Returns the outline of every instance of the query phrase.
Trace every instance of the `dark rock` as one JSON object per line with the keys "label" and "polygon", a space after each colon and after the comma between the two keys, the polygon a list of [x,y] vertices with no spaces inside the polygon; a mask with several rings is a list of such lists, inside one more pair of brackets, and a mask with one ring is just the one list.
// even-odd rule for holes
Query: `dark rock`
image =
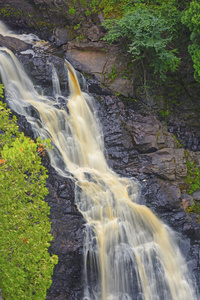
{"label": "dark rock", "polygon": [[190,251],[191,243],[190,244],[190,239],[183,239],[185,240],[180,239],[179,242],[179,246],[181,251],[185,258],[186,257],[187,257]]}
{"label": "dark rock", "polygon": [[54,55],[48,52],[44,54],[44,53],[39,52],[38,54],[36,51],[36,55],[30,57],[30,55],[18,55],[18,56],[24,67],[25,71],[29,74],[33,81],[35,85],[39,85],[46,88],[47,87],[48,89],[46,94],[52,94],[52,70],[51,63],[55,67],[59,78],[61,87],[65,90],[67,83],[67,74],[64,69],[64,59]]}
{"label": "dark rock", "polygon": [[31,46],[27,44],[23,41],[14,37],[4,36],[0,34],[0,46],[2,47],[6,47],[14,52],[19,52],[24,51],[30,48]]}
{"label": "dark rock", "polygon": [[58,176],[54,170],[50,167],[49,173],[49,177],[47,181],[47,185],[49,192],[49,194],[46,199],[51,208],[51,213],[50,217],[52,224],[52,228],[51,233],[53,234],[54,238],[49,251],[58,255],[59,261],[54,270],[53,281],[51,288],[48,291],[46,300],[63,299],[81,299],[83,294],[83,280],[81,280],[83,267],[83,248],[84,226],[85,222],[81,214],[77,210],[76,206],[74,203],[74,185],[69,179]]}
{"label": "dark rock", "polygon": [[148,155],[152,160],[152,165],[147,169],[159,176],[165,179],[172,180],[180,180],[186,178],[187,173],[187,169],[185,153],[184,149],[164,148],[166,149],[159,150],[154,153]]}
{"label": "dark rock", "polygon": [[56,28],[53,33],[55,42],[57,44],[55,45],[59,47],[65,44],[69,41],[71,40],[75,37],[71,30],[68,28]]}
{"label": "dark rock", "polygon": [[196,190],[193,194],[192,192],[192,197],[196,200],[200,201],[200,189]]}
{"label": "dark rock", "polygon": [[130,134],[131,135],[134,146],[139,152],[144,153],[153,152],[159,149],[166,148],[166,147],[170,148],[174,148],[178,147],[173,137],[167,130],[155,117],[151,116],[147,116],[139,115],[135,114],[133,118],[134,119],[132,119],[126,123],[126,128],[127,130]]}
{"label": "dark rock", "polygon": [[[158,179],[154,182],[149,182],[148,187],[148,191],[144,194],[146,194],[147,204],[148,204],[155,209],[159,211],[174,211],[174,209],[179,209],[180,207],[180,201],[181,193],[179,188],[177,184],[167,182],[160,179]],[[183,212],[183,213],[185,217],[185,213]],[[180,217],[175,217],[178,218]]]}

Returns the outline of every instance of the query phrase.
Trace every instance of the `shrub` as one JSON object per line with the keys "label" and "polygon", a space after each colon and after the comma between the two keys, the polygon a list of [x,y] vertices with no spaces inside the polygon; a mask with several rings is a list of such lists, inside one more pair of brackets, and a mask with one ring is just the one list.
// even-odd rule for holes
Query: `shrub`
{"label": "shrub", "polygon": [[194,64],[193,65],[195,70],[194,75],[194,79],[195,77],[196,81],[200,82],[200,31],[200,5],[199,1],[192,1],[188,10],[186,10],[182,18],[182,23],[187,26],[190,30],[191,32],[190,39],[193,43],[189,45],[188,50],[192,58]]}
{"label": "shrub", "polygon": [[[48,204],[43,200],[48,191],[45,185],[47,175],[47,171],[41,164],[41,159],[37,152],[44,148],[40,140],[35,142],[20,133],[16,124],[16,117],[10,118],[10,111],[6,109],[5,105],[0,101],[0,237],[0,286],[2,290],[3,298],[7,300],[30,299],[45,299],[47,290],[51,284],[51,277],[54,267],[57,262],[57,256],[48,254],[49,243],[53,238],[50,233],[51,225],[48,217],[50,210]],[[2,86],[0,86],[0,94],[2,94]]]}
{"label": "shrub", "polygon": [[154,70],[154,73],[158,73],[162,79],[165,79],[165,73],[169,70],[173,72],[177,69],[180,60],[175,54],[176,50],[167,50],[167,44],[171,41],[172,37],[165,38],[164,34],[169,28],[166,24],[165,20],[162,17],[156,16],[146,9],[139,7],[135,11],[131,11],[126,14],[120,19],[114,21],[114,23],[110,20],[105,23],[106,28],[109,30],[107,35],[104,39],[112,44],[115,41],[121,41],[126,47],[128,52],[136,59],[141,60],[145,58],[149,61]]}

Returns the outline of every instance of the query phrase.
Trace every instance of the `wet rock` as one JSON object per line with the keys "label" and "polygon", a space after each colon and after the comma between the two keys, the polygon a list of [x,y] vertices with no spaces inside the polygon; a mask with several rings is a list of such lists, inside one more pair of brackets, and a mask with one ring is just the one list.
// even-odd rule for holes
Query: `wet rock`
{"label": "wet rock", "polygon": [[190,244],[190,240],[189,238],[187,239],[183,239],[185,240],[180,239],[179,242],[179,246],[182,253],[184,257],[187,257],[190,251],[191,243]]}
{"label": "wet rock", "polygon": [[74,35],[72,31],[68,28],[56,28],[53,33],[53,35],[56,46],[60,47],[61,46],[65,44],[69,41],[73,39],[74,37]]}
{"label": "wet rock", "polygon": [[21,40],[14,37],[2,36],[0,33],[0,46],[2,47],[6,47],[14,52],[17,52],[24,51],[30,48],[31,46],[27,44],[23,41],[21,41]]}
{"label": "wet rock", "polygon": [[159,149],[166,148],[166,147],[171,148],[176,148],[177,146],[176,142],[173,137],[167,130],[159,121],[159,120],[152,116],[145,116],[137,114],[135,114],[133,118],[129,121],[127,122],[125,126],[128,132],[130,133],[134,146],[139,152],[144,153],[153,152]]}
{"label": "wet rock", "polygon": [[47,87],[48,91],[44,94],[48,94],[52,93],[52,68],[51,63],[56,69],[56,71],[58,75],[62,89],[66,89],[67,81],[67,75],[64,69],[64,59],[61,58],[57,56],[51,54],[47,52],[45,55],[40,52],[33,56],[23,54],[17,56],[22,63],[26,72],[29,74],[35,85],[39,85],[40,87],[42,84],[42,88]]}
{"label": "wet rock", "polygon": [[197,114],[196,117],[189,106],[182,111],[180,116],[175,115],[170,116],[170,120],[168,121],[168,125],[169,131],[175,135],[180,142],[185,148],[196,152],[200,150],[200,138],[199,134],[200,132],[200,128]]}
{"label": "wet rock", "polygon": [[180,180],[186,178],[187,172],[187,167],[186,162],[185,153],[184,149],[165,148],[157,151],[155,153],[149,154],[147,155],[152,158],[152,165],[149,167],[151,171],[152,172],[161,177],[165,179],[172,180]]}
{"label": "wet rock", "polygon": [[[158,179],[152,183],[150,188],[150,186],[148,186],[148,190],[146,194],[147,204],[150,204],[150,206],[159,211],[174,211],[174,209],[180,209],[180,201],[181,193],[179,187],[176,183],[170,183],[166,181],[160,180],[162,179]],[[185,218],[185,214],[184,212],[184,216]]]}
{"label": "wet rock", "polygon": [[84,227],[85,221],[81,214],[78,211],[74,202],[74,184],[68,179],[58,176],[54,170],[50,167],[49,173],[49,177],[47,181],[47,185],[49,192],[49,194],[46,199],[51,208],[50,218],[52,223],[51,233],[53,234],[54,238],[49,251],[58,255],[59,261],[54,270],[53,278],[53,282],[48,292],[46,300],[63,299],[82,299],[83,295],[83,282],[82,278],[83,264],[83,247]]}

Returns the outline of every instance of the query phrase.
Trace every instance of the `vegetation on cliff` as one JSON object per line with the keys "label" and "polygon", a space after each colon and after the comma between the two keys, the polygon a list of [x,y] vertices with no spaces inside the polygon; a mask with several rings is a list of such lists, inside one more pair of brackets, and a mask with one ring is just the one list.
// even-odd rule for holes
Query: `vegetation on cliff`
{"label": "vegetation on cliff", "polygon": [[169,71],[173,72],[177,70],[183,58],[181,53],[183,45],[187,47],[193,61],[195,71],[194,76],[197,81],[200,81],[200,45],[199,41],[200,27],[200,4],[198,0],[181,2],[177,0],[145,0],[129,1],[125,0],[121,1],[117,0],[70,0],[70,6],[69,13],[75,15],[81,6],[83,16],[89,16],[103,12],[105,22],[104,24],[108,32],[104,39],[110,43],[116,42],[121,44],[125,50],[132,55],[133,60],[140,60],[143,64],[150,65],[154,73],[158,75],[162,80],[166,80],[166,73]]}
{"label": "vegetation on cliff", "polygon": [[124,13],[122,17],[112,20],[107,20],[105,24],[109,34],[104,39],[112,43],[117,41],[125,45],[127,52],[131,53],[134,60],[141,60],[143,64],[150,65],[155,75],[156,73],[162,80],[166,80],[166,73],[169,71],[173,72],[177,70],[181,60],[180,51],[181,46],[180,41],[180,35],[182,35],[182,39],[185,39],[188,32],[186,28],[181,22],[182,18],[187,10],[187,1],[184,5],[180,6],[179,2],[175,0],[157,1],[154,0],[150,1],[145,1],[141,0],[128,5],[124,9]]}
{"label": "vegetation on cliff", "polygon": [[190,2],[190,6],[189,9],[185,11],[185,13],[182,18],[182,23],[186,25],[190,30],[191,34],[190,35],[190,39],[192,43],[192,44],[189,45],[188,49],[193,61],[194,65],[193,65],[195,70],[194,74],[194,78],[199,82],[200,82],[200,2],[197,0]]}
{"label": "vegetation on cliff", "polygon": [[[0,287],[2,291],[3,298],[8,300],[27,299],[45,299],[47,290],[51,284],[51,277],[54,267],[57,262],[57,256],[48,254],[49,243],[53,238],[50,232],[51,228],[51,224],[48,217],[50,209],[44,198],[48,191],[45,185],[47,177],[47,171],[41,164],[41,158],[38,153],[43,153],[44,147],[39,140],[35,142],[20,133],[16,124],[16,117],[11,118],[10,112],[2,102],[0,102],[0,205]],[[2,97],[2,84],[0,90]]]}

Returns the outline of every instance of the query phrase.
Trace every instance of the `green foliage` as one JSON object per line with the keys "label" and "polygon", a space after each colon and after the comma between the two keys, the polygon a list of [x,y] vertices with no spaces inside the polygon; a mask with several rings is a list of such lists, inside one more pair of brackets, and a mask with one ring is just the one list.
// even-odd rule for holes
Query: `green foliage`
{"label": "green foliage", "polygon": [[[197,204],[197,200],[196,202],[195,200],[193,205],[188,207],[187,210],[188,213],[195,213],[199,215],[200,215],[200,205],[198,202]],[[200,222],[200,216],[198,216],[197,221],[198,222]]]}
{"label": "green foliage", "polygon": [[108,75],[108,78],[112,80],[110,81],[115,81],[113,80],[117,77],[118,73],[116,72],[115,65],[113,64],[111,73]]}
{"label": "green foliage", "polygon": [[[192,58],[194,64],[193,65],[194,69],[195,69],[194,73],[194,77],[197,82],[200,82],[200,44],[198,44],[195,42],[191,45],[189,45],[188,50]],[[200,34],[199,37],[200,39]]]}
{"label": "green foliage", "polygon": [[[188,185],[187,190],[188,194],[191,194],[195,192],[200,186],[200,171],[198,167],[196,165],[194,161],[192,161],[189,157],[189,155],[186,151],[186,155],[187,173],[187,177],[185,181],[187,184]],[[188,213],[194,213],[199,215],[197,221],[200,221],[200,205],[195,199],[193,205],[188,207],[187,210]]]}
{"label": "green foliage", "polygon": [[123,11],[127,8],[127,6],[130,2],[129,0],[125,0],[121,1],[117,0],[72,0],[73,4],[73,5],[70,6],[70,13],[74,11],[75,14],[76,9],[81,6],[81,7],[84,12],[85,16],[89,16],[93,13],[98,13],[96,14],[103,12],[104,16],[108,18],[120,17],[123,15]]}
{"label": "green foliage", "polygon": [[160,116],[164,118],[169,116],[170,112],[169,109],[165,109],[164,111],[164,109],[160,109],[159,112],[160,115],[162,115]]}
{"label": "green foliage", "polygon": [[4,96],[4,88],[3,84],[0,83],[0,98],[3,98]]}
{"label": "green foliage", "polygon": [[191,32],[195,32],[200,33],[200,2],[197,0],[193,0],[195,1],[190,2],[190,6],[188,10],[186,10],[182,18],[182,20],[183,24],[187,25]]}
{"label": "green foliage", "polygon": [[70,15],[75,15],[76,11],[77,10],[73,7],[71,5],[68,11]]}
{"label": "green foliage", "polygon": [[188,10],[186,10],[184,15],[182,18],[182,23],[184,24],[190,29],[191,33],[190,38],[192,42],[192,45],[189,45],[188,50],[192,58],[194,65],[193,65],[195,70],[194,75],[194,79],[195,77],[196,81],[200,82],[200,2],[196,0],[190,3],[190,6]]}
{"label": "green foliage", "polygon": [[199,169],[198,169],[193,161],[187,157],[186,156],[187,172],[187,177],[185,181],[185,182],[189,184],[188,193],[191,194],[199,188],[200,184],[200,178]]}
{"label": "green foliage", "polygon": [[99,9],[104,12],[103,13],[106,18],[111,18],[111,19],[115,18],[119,18],[123,16],[124,13],[127,9],[131,2],[128,0],[122,0],[124,1],[116,0],[102,0],[100,1],[99,2]]}
{"label": "green foliage", "polygon": [[85,16],[87,16],[91,15],[91,11],[87,10],[85,12]]}
{"label": "green foliage", "polygon": [[78,30],[80,28],[80,24],[79,23],[74,26],[74,30]]}
{"label": "green foliage", "polygon": [[106,28],[109,29],[108,35],[104,39],[110,43],[121,40],[127,47],[127,51],[136,59],[141,59],[145,58],[149,60],[151,65],[154,69],[154,73],[158,73],[161,78],[165,79],[165,73],[169,70],[173,72],[177,69],[180,60],[175,54],[176,50],[167,50],[166,48],[167,44],[171,41],[172,37],[168,36],[166,39],[164,35],[169,28],[166,24],[165,20],[152,14],[149,10],[143,9],[139,7],[139,8],[132,12],[128,12],[123,18],[119,19],[114,22],[110,20],[105,23]]}
{"label": "green foliage", "polygon": [[134,61],[137,59],[143,61],[143,66],[144,72],[148,74],[147,65],[151,67],[155,74],[158,74],[162,80],[166,80],[166,75],[168,71],[173,72],[179,67],[180,59],[178,52],[185,56],[185,50],[182,43],[187,46],[189,42],[187,26],[191,32],[190,38],[192,42],[188,49],[193,61],[195,71],[194,78],[200,82],[200,0],[194,0],[192,1],[188,0],[184,1],[170,0],[137,0],[133,1],[125,0],[71,0],[71,4],[75,12],[80,6],[84,15],[88,16],[94,13],[97,14],[101,12],[106,20],[106,26],[109,31],[108,36],[104,39],[111,43],[116,42],[120,42],[132,56]]}
{"label": "green foliage", "polygon": [[16,9],[11,6],[8,4],[4,4],[4,8],[3,6],[0,10],[0,15],[2,15],[4,17],[8,17],[13,16],[18,19],[21,17],[28,17],[28,13],[24,13],[21,9]]}
{"label": "green foliage", "polygon": [[[50,210],[49,206],[43,199],[47,195],[48,191],[45,185],[47,175],[47,171],[41,164],[41,159],[38,153],[43,153],[44,147],[40,140],[35,142],[20,133],[16,124],[16,117],[10,118],[10,112],[2,102],[0,102],[0,205],[0,286],[2,290],[3,298],[7,300],[30,299],[45,299],[47,290],[51,284],[51,277],[54,267],[57,262],[57,256],[48,254],[49,243],[53,238],[50,232],[51,228],[51,224],[48,217]],[[0,94],[2,94],[2,84],[0,87]]]}
{"label": "green foliage", "polygon": [[172,134],[173,137],[176,143],[178,148],[182,148],[183,146],[174,134]]}

